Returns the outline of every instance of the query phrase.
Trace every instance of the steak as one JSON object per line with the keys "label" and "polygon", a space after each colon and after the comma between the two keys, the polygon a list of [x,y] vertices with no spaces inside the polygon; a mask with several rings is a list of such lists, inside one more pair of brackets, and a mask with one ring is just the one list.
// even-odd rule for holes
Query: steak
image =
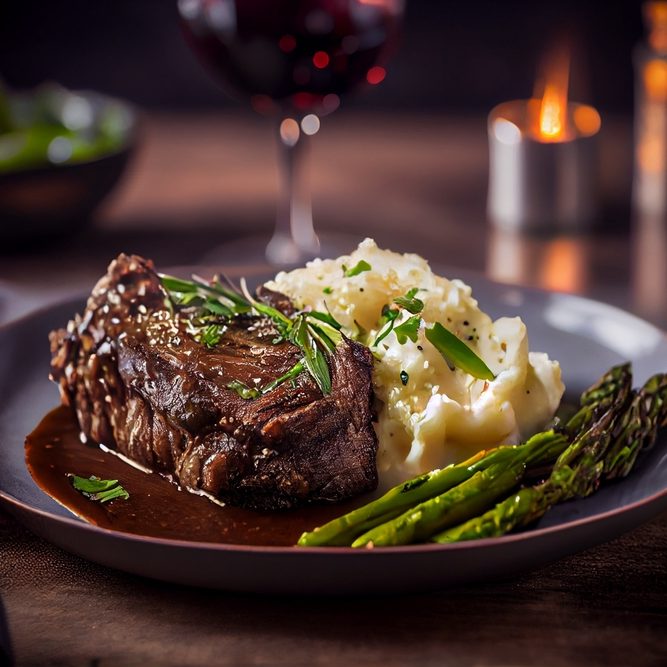
{"label": "steak", "polygon": [[[230,504],[264,510],[288,508],[309,503],[335,502],[375,488],[377,442],[372,422],[371,355],[367,348],[344,337],[327,359],[333,388],[326,396],[307,372],[251,400],[228,387],[234,380],[250,387],[262,386],[288,372],[301,358],[300,347],[280,338],[271,320],[262,316],[239,315],[230,321],[220,340],[211,348],[197,341],[188,330],[186,320],[174,311],[151,261],[136,256],[120,255],[93,289],[83,314],[50,335],[52,379],[59,384],[63,403],[72,406],[83,436],[171,479],[188,490],[205,493]],[[288,297],[260,288],[257,297],[289,316],[294,310]]]}

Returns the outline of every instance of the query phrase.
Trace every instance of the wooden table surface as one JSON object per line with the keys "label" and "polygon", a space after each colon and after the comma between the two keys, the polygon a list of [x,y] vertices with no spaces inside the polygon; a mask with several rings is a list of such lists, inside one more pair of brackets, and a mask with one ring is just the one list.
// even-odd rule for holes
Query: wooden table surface
{"label": "wooden table surface", "polygon": [[[109,570],[74,557],[36,538],[0,510],[0,588],[17,663],[41,665],[311,665],[357,664],[362,665],[667,665],[667,514],[618,539],[513,580],[403,597],[325,599],[249,596],[171,586]],[[520,237],[499,233],[485,222],[487,155],[484,117],[375,116],[342,112],[328,119],[312,144],[314,211],[319,229],[375,237],[382,246],[419,252],[455,276],[457,267],[481,271],[498,280],[590,295],[632,310],[665,327],[667,323],[667,226],[664,219],[629,218],[628,210],[631,137],[629,123],[620,118],[606,122],[601,145],[603,213],[598,231],[567,236]],[[213,248],[250,233],[269,234],[278,184],[270,126],[250,116],[188,115],[145,115],[141,144],[128,175],[88,229],[70,241],[0,255],[0,321],[7,321],[29,309],[90,288],[115,253],[125,250],[151,256],[159,266],[210,262]]]}

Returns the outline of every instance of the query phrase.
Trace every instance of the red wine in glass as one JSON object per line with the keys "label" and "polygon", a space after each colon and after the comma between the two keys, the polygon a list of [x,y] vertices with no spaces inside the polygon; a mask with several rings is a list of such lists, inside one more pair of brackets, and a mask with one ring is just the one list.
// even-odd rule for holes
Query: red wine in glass
{"label": "red wine in glass", "polygon": [[280,120],[279,137],[284,156],[285,188],[274,235],[267,249],[269,260],[277,264],[291,264],[317,252],[318,240],[313,230],[309,196],[303,185],[304,170],[301,157],[305,149],[306,137],[317,132],[320,117],[333,111],[340,105],[340,97],[360,84],[378,85],[384,78],[386,59],[395,43],[403,10],[403,0],[177,0],[186,38],[194,51],[231,96],[248,100],[256,111],[277,116]]}

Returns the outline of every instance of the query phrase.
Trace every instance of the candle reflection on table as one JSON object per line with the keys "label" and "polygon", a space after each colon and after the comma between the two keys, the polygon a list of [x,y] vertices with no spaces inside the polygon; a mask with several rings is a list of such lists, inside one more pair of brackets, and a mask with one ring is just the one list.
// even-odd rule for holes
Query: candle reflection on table
{"label": "candle reflection on table", "polygon": [[632,293],[634,306],[637,313],[667,327],[667,314],[664,303],[665,288],[667,284],[667,2],[651,2],[644,5],[645,20],[648,33],[646,43],[638,48],[635,59],[636,77],[635,150],[633,188],[633,200],[634,214],[632,236]]}
{"label": "candle reflection on table", "polygon": [[529,285],[562,292],[577,293],[585,293],[590,283],[590,242],[583,237],[562,235],[547,238],[534,236],[498,229],[492,229],[489,238],[486,267],[489,277],[500,282]]}
{"label": "candle reflection on table", "polygon": [[647,212],[637,214],[634,221],[633,238],[633,253],[632,262],[633,302],[634,308],[638,314],[658,324],[664,328],[667,327],[667,311],[665,307],[665,290],[667,286],[667,227],[664,214]]}

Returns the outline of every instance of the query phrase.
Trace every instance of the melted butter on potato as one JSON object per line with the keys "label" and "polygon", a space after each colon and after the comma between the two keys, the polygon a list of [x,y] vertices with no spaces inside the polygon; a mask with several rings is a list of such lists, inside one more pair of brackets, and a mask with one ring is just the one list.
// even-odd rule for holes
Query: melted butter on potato
{"label": "melted butter on potato", "polygon": [[[267,286],[290,296],[298,306],[330,311],[350,337],[364,335],[363,343],[372,344],[380,330],[382,309],[413,288],[419,288],[416,297],[423,301],[422,322],[416,343],[408,339],[403,345],[392,332],[372,349],[376,357],[373,373],[374,390],[381,404],[376,430],[380,441],[377,462],[382,486],[390,486],[422,472],[463,460],[480,450],[502,444],[515,444],[542,428],[553,417],[564,391],[559,364],[543,353],[530,352],[526,327],[518,317],[504,317],[494,321],[478,307],[469,287],[459,280],[436,276],[423,258],[413,254],[400,254],[378,248],[374,241],[367,239],[350,255],[333,260],[313,260],[304,268],[279,273]],[[452,370],[439,352],[425,337],[424,329],[437,321],[463,340],[497,376],[492,381],[478,380],[459,369]],[[357,266],[362,259],[372,268],[346,278],[345,271]],[[408,319],[412,314],[402,310],[396,325]],[[404,385],[401,372],[408,375]]]}

